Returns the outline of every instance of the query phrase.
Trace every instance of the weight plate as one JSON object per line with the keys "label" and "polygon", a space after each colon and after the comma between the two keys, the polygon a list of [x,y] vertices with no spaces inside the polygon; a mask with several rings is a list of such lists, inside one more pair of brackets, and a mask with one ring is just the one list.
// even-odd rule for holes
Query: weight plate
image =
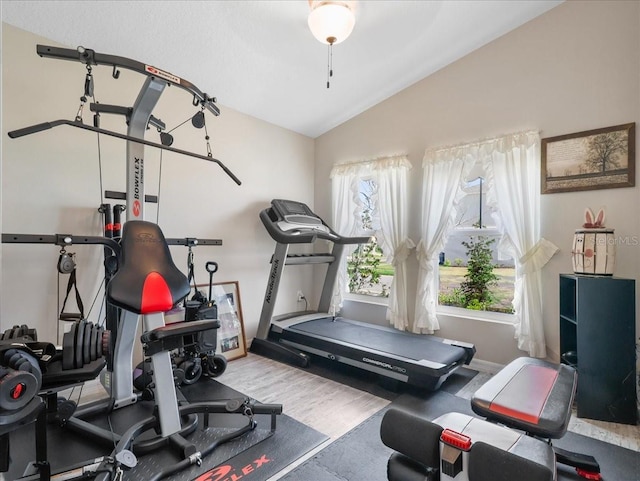
{"label": "weight plate", "polygon": [[[18,357],[13,364],[12,368],[16,370],[18,370],[30,372],[31,368],[31,366],[29,362],[26,358],[19,354],[18,353]],[[24,363],[27,366],[22,367]]]}
{"label": "weight plate", "polygon": [[92,362],[98,359],[98,355],[97,345],[98,333],[98,325],[92,324],[91,334],[90,339],[90,357]]}
{"label": "weight plate", "polygon": [[80,368],[84,365],[83,354],[84,328],[86,323],[83,319],[82,321],[78,321],[77,326],[75,341],[75,355],[74,364],[75,368]]}
{"label": "weight plate", "polygon": [[103,356],[103,352],[102,341],[104,330],[102,327],[98,327],[98,336],[96,342],[97,353],[98,357],[102,357]]}
{"label": "weight plate", "polygon": [[27,335],[35,342],[37,341],[37,330],[36,328],[32,328],[27,331]]}
{"label": "weight plate", "polygon": [[70,330],[63,335],[63,370],[74,369],[75,365],[75,343],[76,331],[78,326],[77,323],[72,323]]}
{"label": "weight plate", "polygon": [[5,351],[3,356],[4,360],[3,364],[7,366],[8,367],[13,368],[12,361],[12,359],[14,363],[17,359],[16,355],[18,351],[17,350],[17,349],[12,348]]}
{"label": "weight plate", "polygon": [[29,372],[12,370],[0,380],[0,408],[7,410],[14,410],[21,409],[29,403],[37,393],[38,389],[37,382],[35,376]]}
{"label": "weight plate", "polygon": [[29,353],[25,351],[20,351],[22,358],[29,362],[29,367],[23,365],[23,370],[26,370],[35,376],[37,383],[37,388],[39,392],[42,380],[42,372],[37,358]]}
{"label": "weight plate", "polygon": [[91,333],[93,326],[93,322],[86,322],[84,331],[83,350],[83,360],[84,364],[88,364],[91,360]]}

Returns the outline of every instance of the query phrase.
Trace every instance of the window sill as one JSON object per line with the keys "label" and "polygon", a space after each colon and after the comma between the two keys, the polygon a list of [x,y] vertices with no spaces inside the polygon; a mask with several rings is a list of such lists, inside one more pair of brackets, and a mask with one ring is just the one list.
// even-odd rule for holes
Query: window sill
{"label": "window sill", "polygon": [[438,306],[436,310],[436,315],[442,315],[466,319],[470,319],[476,321],[480,321],[510,325],[514,325],[515,321],[515,316],[511,314],[487,311],[479,311],[455,307],[449,306]]}
{"label": "window sill", "polygon": [[344,295],[344,300],[352,302],[368,304],[384,306],[388,306],[388,297],[370,296],[365,295],[348,293]]}

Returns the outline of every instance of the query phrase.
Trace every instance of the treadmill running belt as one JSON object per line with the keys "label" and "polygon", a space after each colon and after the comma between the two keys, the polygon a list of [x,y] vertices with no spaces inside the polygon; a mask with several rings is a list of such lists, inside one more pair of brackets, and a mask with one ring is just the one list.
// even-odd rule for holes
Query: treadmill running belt
{"label": "treadmill running belt", "polygon": [[338,317],[333,320],[329,317],[303,322],[287,327],[287,330],[318,336],[375,350],[418,361],[423,360],[440,363],[446,365],[457,362],[466,356],[465,349],[445,343],[439,338],[432,338],[425,335],[412,334],[400,331],[381,329],[377,326],[368,327],[362,323],[347,320]]}

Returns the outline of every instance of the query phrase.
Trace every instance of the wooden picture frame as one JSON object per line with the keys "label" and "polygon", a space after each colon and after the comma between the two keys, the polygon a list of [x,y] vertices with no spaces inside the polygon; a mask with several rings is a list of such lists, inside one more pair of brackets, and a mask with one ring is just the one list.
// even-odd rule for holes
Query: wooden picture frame
{"label": "wooden picture frame", "polygon": [[541,194],[625,187],[633,187],[635,183],[635,122],[610,127],[541,139]]}
{"label": "wooden picture frame", "polygon": [[[220,327],[217,331],[217,341],[216,354],[222,354],[228,361],[247,356],[247,351],[240,294],[239,281],[231,281],[229,282],[213,283],[211,296],[216,303],[218,311],[218,318],[220,321]],[[209,284],[198,284],[196,287],[203,291],[208,296],[209,294]]]}

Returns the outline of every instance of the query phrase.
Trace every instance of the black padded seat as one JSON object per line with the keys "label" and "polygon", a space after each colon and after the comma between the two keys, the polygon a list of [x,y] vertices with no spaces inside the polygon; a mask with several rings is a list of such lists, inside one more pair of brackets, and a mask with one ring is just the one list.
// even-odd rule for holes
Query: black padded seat
{"label": "black padded seat", "polygon": [[558,365],[539,359],[523,357],[511,362],[476,391],[471,400],[471,407],[475,413],[488,419],[541,437],[557,439],[563,436],[566,432],[571,414],[571,408],[577,385],[577,374],[574,368],[564,365]]}
{"label": "black padded seat", "polygon": [[[431,421],[410,412],[392,407],[385,413],[381,425],[380,435],[384,444],[394,450],[387,463],[387,480],[392,481],[423,481],[429,479],[439,479],[436,473],[441,472],[443,479],[459,479],[457,474],[463,471],[467,474],[459,477],[471,481],[555,481],[556,463],[553,448],[546,442],[469,415],[458,413],[447,413]],[[468,440],[470,445],[454,448],[454,458],[468,456],[468,462],[463,460],[456,468],[460,470],[455,473],[447,472],[452,467],[444,465],[451,462],[451,450],[445,454],[452,432],[456,440]]]}
{"label": "black padded seat", "polygon": [[155,224],[145,221],[129,221],[124,224],[121,243],[121,253],[118,270],[107,287],[108,300],[113,304],[126,310],[139,314],[147,314],[168,311],[188,295],[190,288],[187,278],[174,264],[162,230]]}
{"label": "black padded seat", "polygon": [[469,481],[555,481],[555,464],[545,465],[526,458],[525,455],[517,455],[483,442],[476,442],[469,454]]}
{"label": "black padded seat", "polygon": [[440,460],[439,449],[439,439],[442,432],[442,427],[414,414],[392,407],[385,414],[382,420],[380,432],[381,439],[384,444],[395,451],[388,460],[387,467],[387,480],[392,481],[423,481],[429,478],[438,468]]}

